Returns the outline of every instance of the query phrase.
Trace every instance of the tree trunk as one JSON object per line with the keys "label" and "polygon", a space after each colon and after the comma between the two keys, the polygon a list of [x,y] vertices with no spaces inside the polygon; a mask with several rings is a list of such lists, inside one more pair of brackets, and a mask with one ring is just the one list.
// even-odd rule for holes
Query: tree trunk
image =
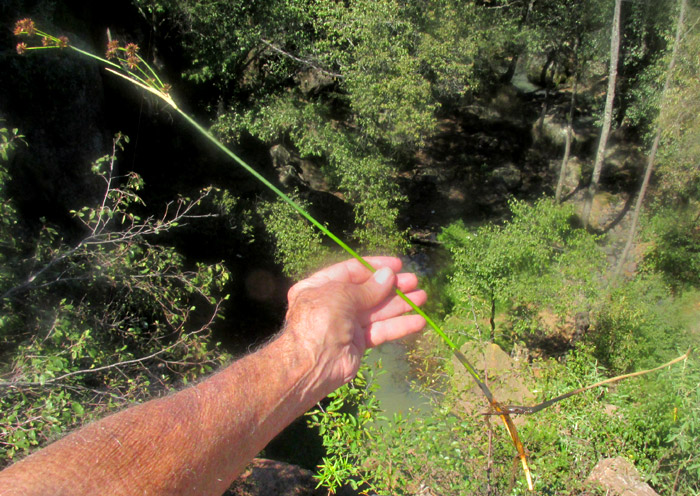
{"label": "tree trunk", "polygon": [[567,118],[567,127],[564,156],[561,163],[555,195],[555,201],[560,204],[562,194],[564,179],[570,155],[573,130],[573,117],[575,106],[575,100],[578,87],[578,74],[576,74],[572,91],[570,102],[570,106]]}
{"label": "tree trunk", "polygon": [[[510,83],[515,73],[521,53],[515,53],[510,61],[509,66],[506,72],[502,77],[502,81],[506,83]],[[519,32],[521,32],[524,26],[527,25],[535,0],[529,0],[519,24]]]}
{"label": "tree trunk", "polygon": [[553,50],[548,52],[546,61],[542,67],[539,78],[539,83],[541,87],[546,88],[548,85],[547,74],[554,61],[556,52]]}
{"label": "tree trunk", "polygon": [[[638,223],[644,199],[650,180],[653,170],[656,154],[658,150],[662,132],[660,124],[657,124],[657,128],[655,138],[648,159],[644,178],[639,192],[625,246],[622,254],[618,262],[613,281],[617,279],[621,274],[635,237]],[[666,96],[670,86],[684,24],[684,19],[687,7],[687,0],[680,0],[680,9],[672,54],[670,59],[664,86],[662,91],[659,109],[659,115],[663,110]]]}
{"label": "tree trunk", "polygon": [[594,197],[597,192],[602,168],[605,156],[605,152],[610,131],[612,119],[613,106],[617,77],[619,56],[620,40],[620,28],[621,8],[622,0],[615,0],[615,6],[611,38],[609,77],[604,115],[604,119],[594,165],[593,173],[590,185],[586,192],[582,217],[583,226],[588,228],[591,209]]}
{"label": "tree trunk", "polygon": [[491,306],[490,325],[491,329],[490,342],[494,343],[495,333],[495,322],[496,304],[495,297],[493,293],[491,295]]}
{"label": "tree trunk", "polygon": [[543,136],[544,126],[544,121],[546,117],[546,114],[548,110],[549,98],[549,89],[545,87],[544,97],[539,118],[537,124],[537,132],[539,136]]}

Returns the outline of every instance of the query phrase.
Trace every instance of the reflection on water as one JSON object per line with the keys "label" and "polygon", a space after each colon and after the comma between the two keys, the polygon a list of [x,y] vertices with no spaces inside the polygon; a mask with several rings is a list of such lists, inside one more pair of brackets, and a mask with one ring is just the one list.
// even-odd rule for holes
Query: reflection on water
{"label": "reflection on water", "polygon": [[396,413],[400,413],[404,417],[408,414],[409,410],[427,412],[431,408],[429,396],[416,391],[410,387],[411,370],[406,355],[406,347],[400,343],[390,342],[372,350],[365,359],[371,364],[376,364],[380,359],[383,373],[376,376],[375,380],[379,387],[375,394],[386,416],[390,421]]}

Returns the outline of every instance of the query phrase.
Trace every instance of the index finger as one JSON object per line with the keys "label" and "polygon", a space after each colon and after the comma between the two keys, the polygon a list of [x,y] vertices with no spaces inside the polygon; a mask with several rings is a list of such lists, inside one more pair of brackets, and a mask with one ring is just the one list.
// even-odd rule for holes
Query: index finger
{"label": "index finger", "polygon": [[[333,265],[316,273],[317,275],[342,282],[348,282],[356,284],[364,283],[371,275],[371,271],[356,259],[352,258],[343,262]],[[378,257],[365,257],[364,259],[376,270],[386,267],[391,268],[394,273],[398,273],[402,267],[402,263],[400,259],[395,257]]]}
{"label": "index finger", "polygon": [[[289,301],[293,300],[295,295],[301,290],[320,286],[332,281],[357,284],[361,284],[371,277],[372,272],[355,258],[329,266],[321,270],[292,286],[288,294]],[[377,270],[384,267],[390,267],[394,273],[398,273],[402,267],[402,263],[400,259],[396,257],[377,256],[375,257],[365,257],[366,261]]]}

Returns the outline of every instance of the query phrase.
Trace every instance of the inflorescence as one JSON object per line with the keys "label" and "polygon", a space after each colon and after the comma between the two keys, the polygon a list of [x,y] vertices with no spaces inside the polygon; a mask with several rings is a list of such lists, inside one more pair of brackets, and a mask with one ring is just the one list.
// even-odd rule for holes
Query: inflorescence
{"label": "inflorescence", "polygon": [[30,37],[39,35],[41,38],[41,46],[29,46],[24,42],[19,42],[16,47],[17,54],[23,55],[27,50],[50,48],[65,48],[69,46],[69,39],[65,36],[56,37],[44,32],[37,30],[33,19],[26,18],[16,22],[14,30],[14,34],[17,36],[25,35]]}
{"label": "inflorescence", "polygon": [[123,47],[118,40],[110,40],[107,45],[107,49],[104,58],[98,56],[80,49],[70,44],[69,39],[65,36],[53,36],[38,29],[32,19],[26,18],[16,22],[14,32],[16,36],[41,37],[41,45],[29,45],[24,41],[19,42],[16,47],[17,54],[23,55],[30,50],[54,48],[71,48],[82,54],[98,60],[106,64],[108,70],[127,79],[162,98],[169,104],[176,107],[169,95],[171,87],[161,81],[156,73],[139,54],[139,46],[134,43],[128,43]]}

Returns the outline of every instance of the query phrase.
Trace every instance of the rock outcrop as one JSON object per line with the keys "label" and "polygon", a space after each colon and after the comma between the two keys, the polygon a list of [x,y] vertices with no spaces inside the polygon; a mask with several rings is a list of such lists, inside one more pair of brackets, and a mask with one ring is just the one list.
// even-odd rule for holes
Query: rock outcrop
{"label": "rock outcrop", "polygon": [[620,457],[604,459],[597,463],[586,481],[587,486],[602,488],[605,492],[611,496],[657,496],[659,495],[646,483],[642,479],[635,467],[630,462],[625,459]]}
{"label": "rock outcrop", "polygon": [[[461,350],[476,370],[487,382],[496,399],[503,404],[528,405],[533,403],[535,396],[531,391],[531,378],[524,363],[515,361],[497,345],[493,343],[488,343],[482,346],[474,342],[467,342]],[[482,392],[462,365],[453,357],[455,385],[464,392],[456,408],[471,414],[476,410],[480,412],[488,408]],[[522,423],[522,418],[514,417],[516,425]]]}

